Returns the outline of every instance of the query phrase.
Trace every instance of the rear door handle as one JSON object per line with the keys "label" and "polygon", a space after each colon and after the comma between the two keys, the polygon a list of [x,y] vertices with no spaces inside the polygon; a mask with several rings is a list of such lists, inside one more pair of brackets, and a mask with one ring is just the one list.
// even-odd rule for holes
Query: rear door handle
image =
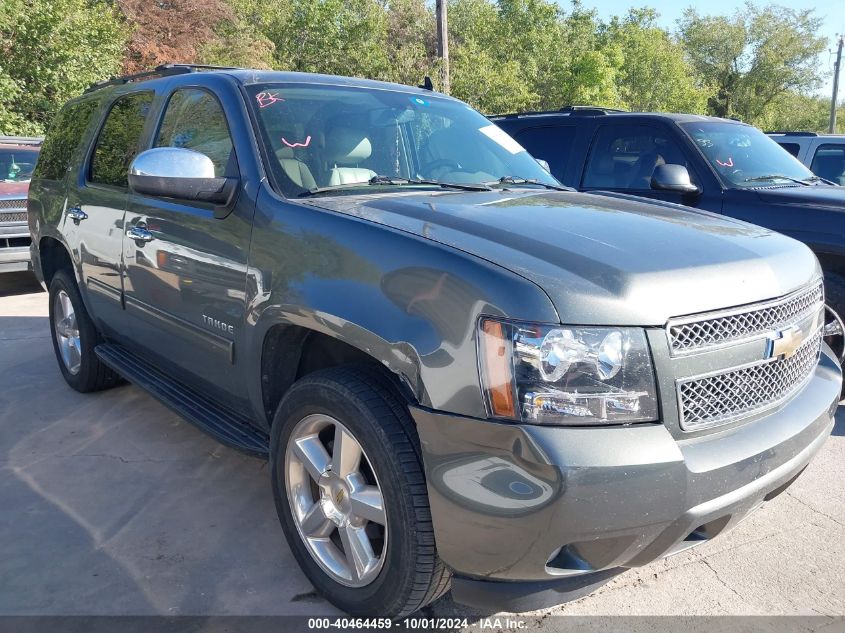
{"label": "rear door handle", "polygon": [[73,220],[77,224],[83,220],[87,219],[88,215],[78,207],[72,207],[66,210],[66,216]]}
{"label": "rear door handle", "polygon": [[127,237],[137,242],[147,242],[151,241],[155,238],[152,233],[144,228],[136,226],[129,228],[126,232]]}

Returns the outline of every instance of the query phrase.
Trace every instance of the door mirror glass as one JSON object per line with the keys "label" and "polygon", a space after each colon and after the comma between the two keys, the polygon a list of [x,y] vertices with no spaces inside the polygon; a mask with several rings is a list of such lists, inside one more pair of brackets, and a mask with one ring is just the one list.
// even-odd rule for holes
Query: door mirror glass
{"label": "door mirror glass", "polygon": [[134,192],[145,195],[189,201],[208,202],[226,206],[230,203],[237,185],[237,178],[216,177],[214,162],[204,154],[189,149],[170,147],[159,147],[142,152],[133,161],[129,170],[129,185]]}
{"label": "door mirror glass", "polygon": [[685,193],[695,193],[699,192],[698,187],[692,183],[688,170],[685,166],[676,164],[662,164],[654,168],[651,179],[651,188],[657,190],[669,191]]}

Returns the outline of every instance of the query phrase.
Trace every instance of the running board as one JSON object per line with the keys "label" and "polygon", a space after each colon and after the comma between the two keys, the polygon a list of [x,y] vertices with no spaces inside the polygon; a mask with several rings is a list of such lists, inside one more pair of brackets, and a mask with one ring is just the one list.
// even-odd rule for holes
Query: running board
{"label": "running board", "polygon": [[103,363],[129,381],[147,391],[160,402],[223,444],[249,454],[266,458],[269,454],[269,439],[267,435],[254,427],[247,418],[225,407],[212,402],[207,397],[171,378],[149,363],[141,359],[120,345],[106,343],[96,346],[95,353]]}

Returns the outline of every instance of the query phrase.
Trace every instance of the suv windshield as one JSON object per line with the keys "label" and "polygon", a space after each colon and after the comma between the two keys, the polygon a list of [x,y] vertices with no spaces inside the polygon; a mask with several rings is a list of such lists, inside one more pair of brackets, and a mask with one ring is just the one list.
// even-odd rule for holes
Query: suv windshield
{"label": "suv windshield", "polygon": [[758,129],[747,125],[722,122],[697,122],[695,123],[682,123],[681,126],[697,145],[705,157],[727,184],[737,187],[756,187],[768,185],[792,183],[809,183],[816,179],[814,175],[794,157]]}
{"label": "suv windshield", "polygon": [[0,148],[0,181],[5,182],[25,182],[31,180],[32,174],[35,167],[38,156],[38,150],[29,149],[11,148]]}
{"label": "suv windshield", "polygon": [[547,172],[512,138],[466,104],[444,97],[389,90],[307,84],[264,84],[249,87],[248,92],[279,187],[286,196],[293,197],[327,192],[348,193],[402,187],[437,187],[448,185],[485,189],[491,186],[559,186],[556,180]]}

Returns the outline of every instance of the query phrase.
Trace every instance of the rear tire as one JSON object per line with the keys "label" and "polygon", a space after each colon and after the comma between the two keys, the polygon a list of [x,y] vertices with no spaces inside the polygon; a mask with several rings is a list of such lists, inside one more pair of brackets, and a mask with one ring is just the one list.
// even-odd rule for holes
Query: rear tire
{"label": "rear tire", "polygon": [[76,282],[67,270],[58,270],[50,281],[49,292],[49,318],[53,345],[60,370],[66,382],[74,389],[83,393],[101,390],[112,387],[120,382],[119,377],[101,362],[94,352],[94,348],[102,341],[82,301]]}
{"label": "rear tire", "polygon": [[[271,432],[271,467],[273,494],[279,518],[294,556],[313,585],[331,603],[353,616],[398,618],[413,613],[443,595],[449,588],[450,574],[437,555],[420,450],[415,428],[408,412],[385,379],[368,369],[349,366],[318,371],[297,381],[283,399],[275,415]],[[362,484],[379,500],[383,515],[369,507],[360,516]],[[356,555],[345,554],[352,529],[367,533],[370,544],[350,548]],[[336,445],[349,446],[351,439],[360,450],[360,458],[349,460],[345,449],[335,452]],[[360,560],[371,562],[360,567],[361,573],[350,571]],[[351,462],[360,466],[349,474]],[[316,521],[309,521],[313,514],[318,514]]]}

